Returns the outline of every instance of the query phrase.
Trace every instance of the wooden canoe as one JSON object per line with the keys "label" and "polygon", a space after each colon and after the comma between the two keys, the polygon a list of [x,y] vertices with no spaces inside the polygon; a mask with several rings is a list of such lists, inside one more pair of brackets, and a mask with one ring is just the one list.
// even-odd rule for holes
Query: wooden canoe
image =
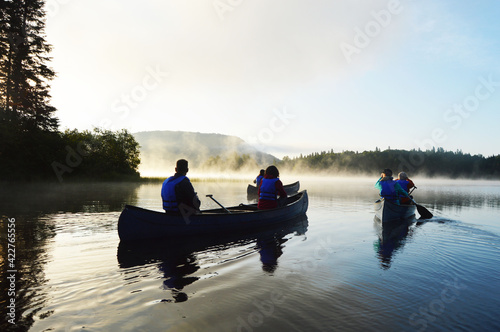
{"label": "wooden canoe", "polygon": [[398,205],[387,200],[383,199],[380,199],[375,202],[375,216],[384,223],[385,222],[389,222],[413,218],[415,215],[416,206],[413,204],[404,204]]}
{"label": "wooden canoe", "polygon": [[[298,193],[298,192],[300,188],[300,182],[298,181],[293,183],[289,184],[283,186],[285,191],[288,195],[292,195]],[[247,188],[247,195],[250,196],[257,196],[258,194],[258,189],[256,186],[249,184]]]}
{"label": "wooden canoe", "polygon": [[308,198],[307,191],[303,191],[295,195],[288,197],[284,205],[275,209],[265,210],[258,210],[256,204],[228,207],[229,213],[222,209],[204,210],[196,214],[185,213],[181,214],[168,213],[149,210],[134,206],[126,205],[118,220],[118,233],[121,240],[125,241],[150,239],[154,238],[167,237],[193,236],[215,234],[233,234],[250,232],[265,229],[295,218],[306,213],[308,206]]}

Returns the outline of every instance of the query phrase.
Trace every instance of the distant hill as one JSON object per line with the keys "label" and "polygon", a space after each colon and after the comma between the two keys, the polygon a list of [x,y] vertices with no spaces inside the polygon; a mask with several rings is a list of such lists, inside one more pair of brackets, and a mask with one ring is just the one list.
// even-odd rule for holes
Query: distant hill
{"label": "distant hill", "polygon": [[148,132],[139,132],[133,134],[140,146],[140,153],[141,162],[139,169],[142,175],[149,176],[153,174],[171,174],[174,170],[176,160],[183,158],[189,161],[190,172],[217,171],[239,171],[246,170],[254,172],[271,164],[279,159],[269,154],[261,152],[254,148],[238,137],[228,135],[178,131],[152,131]]}

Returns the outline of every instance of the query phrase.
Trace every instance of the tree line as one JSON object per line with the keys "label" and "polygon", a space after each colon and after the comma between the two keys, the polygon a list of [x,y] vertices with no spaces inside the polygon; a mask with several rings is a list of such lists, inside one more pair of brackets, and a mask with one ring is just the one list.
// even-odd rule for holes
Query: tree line
{"label": "tree line", "polygon": [[351,174],[355,175],[368,174],[378,175],[384,168],[391,168],[395,174],[402,171],[406,172],[411,176],[417,175],[429,177],[466,178],[500,178],[500,155],[488,157],[464,153],[460,150],[454,152],[446,151],[442,148],[434,148],[426,151],[418,150],[393,150],[389,149],[382,151],[378,149],[374,151],[365,151],[361,152],[347,151],[336,153],[332,150],[313,153],[308,155],[291,158],[286,156],[278,164],[283,170],[294,171],[323,172],[334,174]]}
{"label": "tree line", "polygon": [[0,0],[0,180],[18,181],[41,180],[57,181],[80,179],[116,179],[126,177],[138,178],[139,147],[133,136],[125,130],[114,132],[102,129],[79,132],[75,130],[59,131],[59,120],[54,115],[56,108],[50,104],[50,82],[57,74],[48,64],[51,59],[49,54],[53,47],[45,41],[45,0]]}

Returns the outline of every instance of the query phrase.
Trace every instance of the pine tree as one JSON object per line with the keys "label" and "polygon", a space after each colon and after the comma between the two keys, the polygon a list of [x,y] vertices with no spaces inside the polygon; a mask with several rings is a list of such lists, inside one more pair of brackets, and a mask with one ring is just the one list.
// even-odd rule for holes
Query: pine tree
{"label": "pine tree", "polygon": [[28,131],[38,129],[45,131],[55,131],[58,126],[58,121],[52,114],[57,110],[50,104],[49,83],[55,76],[55,72],[46,65],[51,59],[48,55],[52,47],[45,41],[45,13],[43,0],[17,0],[11,1],[1,0],[0,50],[0,104],[3,114],[0,120]]}

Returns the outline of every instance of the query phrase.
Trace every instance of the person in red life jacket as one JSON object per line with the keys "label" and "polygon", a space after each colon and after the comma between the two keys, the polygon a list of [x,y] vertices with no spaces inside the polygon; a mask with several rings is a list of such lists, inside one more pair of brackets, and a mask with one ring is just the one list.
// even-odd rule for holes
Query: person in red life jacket
{"label": "person in red life jacket", "polygon": [[256,183],[256,187],[259,188],[261,182],[264,177],[265,173],[265,170],[263,169],[261,169],[259,174],[253,182]]}
{"label": "person in red life jacket", "polygon": [[288,197],[283,187],[283,183],[279,179],[279,172],[276,166],[269,166],[266,170],[263,178],[259,187],[258,194],[259,194],[258,209],[272,209],[278,207],[278,200],[277,196],[279,195],[280,199]]}
{"label": "person in red life jacket", "polygon": [[393,180],[392,174],[392,170],[388,169],[384,169],[381,174],[381,176],[375,185],[375,188],[379,189],[380,196],[385,199],[393,202],[398,205],[400,204],[399,199],[400,196],[409,197],[408,193],[401,188],[401,187],[397,182]]}
{"label": "person in red life jacket", "polygon": [[[408,178],[407,174],[405,172],[401,172],[398,174],[398,178],[396,181],[401,187],[405,192],[409,194],[411,188],[415,187],[415,186],[412,180]],[[411,201],[410,197],[405,197],[400,195],[399,199],[402,204],[409,204]]]}
{"label": "person in red life jacket", "polygon": [[163,183],[161,191],[161,195],[163,202],[163,209],[167,212],[178,212],[180,213],[184,211],[195,212],[199,212],[201,203],[190,181],[186,176],[188,170],[188,161],[181,159],[177,161],[174,175],[166,179]]}

